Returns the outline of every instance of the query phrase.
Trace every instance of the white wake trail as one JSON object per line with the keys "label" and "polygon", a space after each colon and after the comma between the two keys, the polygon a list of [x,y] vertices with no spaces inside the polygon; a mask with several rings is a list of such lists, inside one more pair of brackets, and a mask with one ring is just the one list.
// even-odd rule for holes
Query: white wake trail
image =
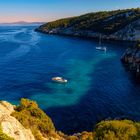
{"label": "white wake trail", "polygon": [[[28,30],[27,28],[24,28],[20,30],[14,30],[11,32],[5,32],[4,34],[0,35],[0,40],[3,41],[9,41],[11,42],[20,44],[18,48],[5,55],[5,57],[0,60],[6,62],[7,62],[23,56],[30,52],[31,48],[36,49],[40,50],[39,49],[39,48],[36,44],[39,42],[40,38],[40,37],[37,33],[32,30]],[[19,35],[17,34],[24,34],[22,35],[26,37],[28,35],[30,37],[28,41],[28,39],[26,40],[22,38],[20,39],[21,38],[17,38],[15,37]]]}

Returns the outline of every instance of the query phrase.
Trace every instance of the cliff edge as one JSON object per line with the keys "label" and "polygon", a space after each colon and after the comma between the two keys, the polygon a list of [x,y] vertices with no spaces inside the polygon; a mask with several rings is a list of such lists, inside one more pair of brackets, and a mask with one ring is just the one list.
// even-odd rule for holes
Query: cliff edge
{"label": "cliff edge", "polygon": [[124,64],[126,68],[134,74],[135,77],[136,75],[136,78],[140,78],[140,43],[139,43],[135,46],[131,47],[127,49],[126,50],[121,59],[122,63]]}
{"label": "cliff edge", "polygon": [[5,101],[1,101],[0,104],[0,121],[1,127],[3,131],[3,133],[7,134],[7,135],[15,140],[35,140],[35,139],[30,129],[25,129],[17,119],[11,116],[11,115],[14,111],[14,107],[16,106],[14,106],[9,103]]}

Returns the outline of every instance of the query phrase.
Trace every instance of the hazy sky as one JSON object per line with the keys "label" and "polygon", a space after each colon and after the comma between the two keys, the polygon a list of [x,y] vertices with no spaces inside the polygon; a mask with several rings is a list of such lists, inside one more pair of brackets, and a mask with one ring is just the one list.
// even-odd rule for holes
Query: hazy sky
{"label": "hazy sky", "polygon": [[97,11],[102,10],[109,10],[116,9],[140,7],[140,0],[0,0],[0,22],[6,22],[25,21],[49,21],[64,17],[72,16],[77,15],[83,14],[89,12]]}

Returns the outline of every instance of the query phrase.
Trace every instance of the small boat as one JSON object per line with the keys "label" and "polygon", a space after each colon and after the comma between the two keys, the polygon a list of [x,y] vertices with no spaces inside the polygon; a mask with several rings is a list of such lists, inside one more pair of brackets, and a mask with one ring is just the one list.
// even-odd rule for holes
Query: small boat
{"label": "small boat", "polygon": [[54,77],[53,76],[52,81],[60,83],[66,83],[69,82],[65,79],[61,77]]}
{"label": "small boat", "polygon": [[101,50],[106,52],[107,50],[107,48],[102,46],[102,35],[100,33],[99,42],[99,46],[95,48],[98,50]]}
{"label": "small boat", "polygon": [[107,48],[105,47],[96,47],[97,50],[107,51]]}

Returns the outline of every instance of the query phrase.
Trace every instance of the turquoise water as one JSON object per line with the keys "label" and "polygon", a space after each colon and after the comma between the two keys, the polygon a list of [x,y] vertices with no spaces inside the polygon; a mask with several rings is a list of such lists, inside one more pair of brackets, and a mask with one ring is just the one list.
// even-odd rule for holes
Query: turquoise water
{"label": "turquoise water", "polygon": [[[9,26],[10,27],[1,26],[0,31],[0,100],[6,100],[18,105],[20,98],[27,98],[35,100],[39,105],[52,119],[57,129],[69,134],[76,132],[80,132],[84,130],[91,131],[96,123],[104,119],[125,118],[139,120],[140,116],[140,89],[139,84],[123,67],[120,61],[120,58],[127,46],[123,44],[107,43],[102,44],[107,47],[107,52],[100,51],[96,50],[96,46],[98,46],[98,42],[90,40],[68,37],[64,37],[44,34],[33,32],[36,27],[14,26],[15,27]],[[56,76],[62,76],[68,80],[67,84],[52,83],[51,78]]]}

